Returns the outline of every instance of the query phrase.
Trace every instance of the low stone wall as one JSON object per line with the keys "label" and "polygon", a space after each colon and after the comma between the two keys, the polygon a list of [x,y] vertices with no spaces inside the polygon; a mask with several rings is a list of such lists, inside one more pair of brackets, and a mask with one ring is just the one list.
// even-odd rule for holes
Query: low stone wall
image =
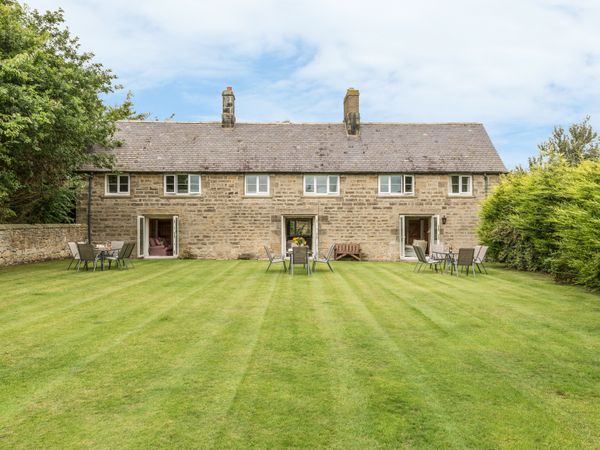
{"label": "low stone wall", "polygon": [[67,241],[83,241],[87,239],[87,226],[80,224],[41,224],[37,225],[15,224],[1,224],[0,229],[0,265],[9,265],[27,263],[44,260],[64,258],[70,256]]}

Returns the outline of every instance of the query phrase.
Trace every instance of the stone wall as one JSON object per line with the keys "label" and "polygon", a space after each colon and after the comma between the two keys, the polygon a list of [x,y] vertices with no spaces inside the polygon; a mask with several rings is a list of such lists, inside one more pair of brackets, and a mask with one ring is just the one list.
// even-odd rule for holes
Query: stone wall
{"label": "stone wall", "polygon": [[[415,175],[415,196],[388,197],[378,196],[378,176],[368,174],[340,175],[340,195],[328,197],[308,197],[303,195],[303,176],[299,174],[275,174],[270,176],[270,195],[266,197],[244,196],[244,174],[201,174],[201,196],[164,196],[163,174],[130,174],[130,196],[105,196],[104,175],[94,177],[92,205],[92,239],[97,242],[109,240],[136,240],[136,217],[140,215],[158,217],[178,215],[180,219],[180,255],[201,258],[234,259],[245,253],[264,258],[263,245],[269,246],[277,253],[281,248],[282,216],[318,216],[319,250],[324,253],[331,243],[359,242],[366,260],[398,260],[400,256],[399,215],[446,215],[446,224],[441,225],[440,238],[455,247],[470,246],[477,244],[476,228],[478,223],[479,204],[486,194],[484,175],[473,175],[473,195],[468,197],[448,196],[448,175]],[[81,196],[78,211],[78,222],[86,223],[87,192]],[[487,192],[498,182],[498,175],[488,175]]]}
{"label": "stone wall", "polygon": [[7,265],[27,263],[44,260],[64,258],[70,256],[67,241],[85,241],[87,237],[87,226],[79,224],[41,224],[37,225],[17,224],[1,224],[0,229],[0,265]]}

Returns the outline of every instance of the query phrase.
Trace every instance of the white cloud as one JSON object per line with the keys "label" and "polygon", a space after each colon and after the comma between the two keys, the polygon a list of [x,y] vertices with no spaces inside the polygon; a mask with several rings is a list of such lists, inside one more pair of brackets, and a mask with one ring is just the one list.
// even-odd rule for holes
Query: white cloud
{"label": "white cloud", "polygon": [[[588,113],[600,117],[600,1],[518,0],[490,1],[479,0],[431,1],[320,1],[232,0],[227,2],[146,0],[125,2],[114,0],[32,0],[28,4],[41,9],[63,7],[69,27],[80,37],[84,48],[94,51],[99,61],[112,68],[127,88],[142,92],[183,78],[226,83],[231,79],[247,79],[248,88],[236,89],[239,116],[247,119],[340,120],[341,98],[347,86],[361,89],[361,115],[365,121],[455,121],[466,120],[483,121],[501,134],[513,124],[534,129],[557,123],[569,124]],[[298,57],[302,63],[283,71],[273,62],[290,61]]]}

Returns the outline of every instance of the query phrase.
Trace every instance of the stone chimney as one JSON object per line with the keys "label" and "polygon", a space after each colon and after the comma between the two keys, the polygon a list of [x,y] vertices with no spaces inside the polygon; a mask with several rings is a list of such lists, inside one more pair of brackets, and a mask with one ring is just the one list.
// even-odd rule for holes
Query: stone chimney
{"label": "stone chimney", "polygon": [[222,93],[223,106],[222,107],[222,127],[227,128],[233,128],[235,123],[235,97],[233,93],[232,87],[227,87]]}
{"label": "stone chimney", "polygon": [[344,120],[346,127],[347,135],[358,135],[360,126],[359,101],[359,90],[352,88],[348,88],[344,100]]}

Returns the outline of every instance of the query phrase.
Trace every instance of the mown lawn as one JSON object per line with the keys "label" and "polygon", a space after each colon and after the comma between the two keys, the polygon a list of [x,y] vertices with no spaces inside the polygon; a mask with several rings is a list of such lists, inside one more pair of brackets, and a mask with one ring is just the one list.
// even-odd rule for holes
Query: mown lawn
{"label": "mown lawn", "polygon": [[64,261],[0,269],[0,448],[238,448],[242,447],[417,448],[600,448],[600,297],[573,287],[555,285],[545,277],[494,268],[489,275],[466,279],[427,273],[413,274],[411,265],[399,263],[336,263],[336,273],[321,271],[311,277],[264,271],[264,261],[140,261],[133,270],[89,273],[66,272]]}

